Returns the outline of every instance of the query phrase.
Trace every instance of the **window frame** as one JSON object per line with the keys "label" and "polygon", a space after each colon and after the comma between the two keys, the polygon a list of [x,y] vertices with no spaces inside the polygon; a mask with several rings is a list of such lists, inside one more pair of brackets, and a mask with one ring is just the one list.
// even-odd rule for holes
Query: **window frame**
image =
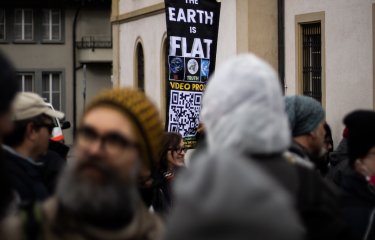
{"label": "window frame", "polygon": [[317,12],[298,15],[295,16],[295,33],[296,41],[295,39],[296,47],[296,95],[303,95],[303,39],[302,30],[303,25],[307,24],[318,23],[318,21],[321,25],[321,103],[323,108],[327,107],[326,106],[326,69],[325,58],[326,60],[325,51],[325,11]]}
{"label": "window frame", "polygon": [[[41,10],[42,14],[41,27],[41,39],[42,43],[59,43],[63,41],[63,20],[62,9],[46,8]],[[59,14],[59,22],[58,27],[59,25],[59,39],[52,39],[53,35],[52,29],[53,29],[52,15],[54,11],[57,11]],[[45,25],[43,21],[43,18],[45,11],[48,11],[48,25],[47,23],[48,29],[48,39],[45,39],[44,36],[44,27]]]}
{"label": "window frame", "polygon": [[[13,27],[13,38],[15,43],[34,43],[35,41],[35,28],[34,9],[30,8],[16,8],[14,9],[14,13],[13,20],[14,18]],[[31,31],[32,39],[25,39],[25,12],[26,10],[31,11]],[[21,39],[17,39],[16,36],[16,25],[20,23],[18,23],[16,22],[16,18],[17,14],[15,13],[19,10],[21,10],[22,15],[21,26]]]}
{"label": "window frame", "polygon": [[[45,91],[43,91],[43,76],[47,74],[48,75],[49,85],[48,93],[49,97],[49,101],[53,106],[56,109],[60,111],[62,111],[63,107],[63,103],[62,105],[63,99],[63,89],[62,84],[63,86],[63,79],[62,81],[63,75],[62,77],[62,72],[56,71],[42,71],[41,74],[41,90],[40,94],[43,98],[43,93],[44,95]],[[52,98],[53,100],[53,93],[57,93],[52,89],[53,83],[53,76],[54,74],[58,74],[59,78],[59,92],[58,90],[59,95],[59,99],[60,105],[58,106],[53,105]]]}
{"label": "window frame", "polygon": [[[25,87],[25,77],[26,75],[30,75],[32,78],[32,88],[31,92],[35,92],[35,86],[36,80],[35,73],[30,71],[19,71],[15,74],[18,76],[16,77],[21,76],[22,80],[21,78],[21,86],[19,86],[21,92],[25,92],[24,85]],[[30,92],[28,91],[30,90],[26,91],[26,92]],[[17,80],[18,82],[18,79]]]}

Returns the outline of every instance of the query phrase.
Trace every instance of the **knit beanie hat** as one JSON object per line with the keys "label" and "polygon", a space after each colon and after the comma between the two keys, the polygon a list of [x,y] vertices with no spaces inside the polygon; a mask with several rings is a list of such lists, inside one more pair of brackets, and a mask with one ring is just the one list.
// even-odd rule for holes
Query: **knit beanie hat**
{"label": "knit beanie hat", "polygon": [[368,110],[358,110],[348,114],[344,119],[344,123],[348,129],[348,152],[350,164],[352,167],[356,159],[366,156],[370,149],[375,146],[375,112]]}
{"label": "knit beanie hat", "polygon": [[87,113],[93,109],[102,106],[109,106],[118,109],[128,117],[136,129],[136,133],[138,137],[138,142],[140,146],[140,150],[142,159],[142,165],[152,172],[158,165],[159,158],[158,157],[160,146],[160,141],[162,138],[163,132],[162,125],[159,113],[154,104],[141,92],[135,89],[127,88],[115,89],[107,90],[98,95],[90,104],[87,108],[85,113]]}
{"label": "knit beanie hat", "polygon": [[289,96],[284,98],[285,99],[286,111],[288,115],[289,120],[292,131],[292,136],[295,137],[303,135],[313,131],[318,127],[320,122],[325,118],[325,114],[323,109],[320,103],[314,99],[310,97],[304,96]]}

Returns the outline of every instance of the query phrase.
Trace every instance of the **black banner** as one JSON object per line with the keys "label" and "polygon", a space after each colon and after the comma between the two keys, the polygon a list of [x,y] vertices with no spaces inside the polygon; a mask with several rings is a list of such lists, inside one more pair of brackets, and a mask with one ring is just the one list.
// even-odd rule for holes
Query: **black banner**
{"label": "black banner", "polygon": [[166,130],[172,132],[178,132],[184,137],[185,148],[193,148],[196,144],[196,132],[199,122],[199,116],[203,93],[208,79],[215,69],[217,41],[221,3],[216,0],[165,0],[167,32],[167,38],[169,50],[167,61],[168,70],[167,83],[167,103]]}

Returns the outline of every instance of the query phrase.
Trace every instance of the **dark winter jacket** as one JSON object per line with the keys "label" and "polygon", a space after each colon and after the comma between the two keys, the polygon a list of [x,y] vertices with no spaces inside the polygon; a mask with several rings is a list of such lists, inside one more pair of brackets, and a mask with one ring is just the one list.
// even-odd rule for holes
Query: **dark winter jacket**
{"label": "dark winter jacket", "polygon": [[326,240],[335,239],[351,239],[347,237],[348,230],[342,218],[339,206],[339,191],[324,181],[316,170],[297,164],[291,164],[281,157],[276,155],[273,157],[262,158],[261,156],[253,156],[257,163],[283,186],[293,197],[295,202],[295,206],[298,212],[302,222],[306,229],[306,239]]}
{"label": "dark winter jacket", "polygon": [[333,182],[337,185],[339,185],[342,180],[342,176],[345,171],[350,168],[349,165],[349,160],[347,146],[347,140],[343,139],[338,146],[337,149],[330,154],[330,169],[326,177],[328,179]]}
{"label": "dark winter jacket", "polygon": [[9,151],[4,149],[4,160],[8,166],[8,170],[12,187],[15,190],[21,201],[21,205],[27,205],[33,203],[37,201],[41,201],[45,200],[48,196],[48,192],[43,180],[41,172],[40,166],[33,164],[25,158],[21,157],[21,156]]}
{"label": "dark winter jacket", "polygon": [[274,179],[269,177],[253,160],[228,150],[224,152],[217,152],[212,155],[202,150],[196,155],[189,168],[181,173],[175,183],[176,202],[168,222],[167,240],[228,240],[243,240],[247,239],[258,240],[298,240],[303,239],[303,231],[289,195]]}
{"label": "dark winter jacket", "polygon": [[343,211],[344,217],[351,229],[354,239],[363,240],[375,240],[375,186],[369,185],[365,178],[357,173],[350,169],[347,169],[343,174],[341,179],[340,186],[344,192]]}
{"label": "dark winter jacket", "polygon": [[57,183],[58,177],[61,172],[65,166],[66,164],[66,160],[62,158],[59,154],[54,151],[50,150],[48,150],[47,154],[46,154],[37,161],[44,163],[42,167],[41,165],[41,172],[43,177],[43,181],[48,191],[49,195],[51,195],[54,193]]}

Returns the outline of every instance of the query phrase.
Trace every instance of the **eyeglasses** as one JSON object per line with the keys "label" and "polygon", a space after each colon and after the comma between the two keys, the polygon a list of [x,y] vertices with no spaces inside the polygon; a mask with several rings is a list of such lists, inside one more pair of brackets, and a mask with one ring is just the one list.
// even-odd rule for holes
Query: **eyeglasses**
{"label": "eyeglasses", "polygon": [[77,138],[78,142],[82,144],[83,144],[87,147],[88,147],[97,141],[100,141],[101,143],[107,151],[111,153],[120,151],[120,150],[132,148],[137,148],[138,144],[132,141],[126,137],[116,132],[109,132],[105,134],[102,135],[97,132],[93,127],[88,126],[84,126],[80,128],[79,128],[77,132],[78,133]]}
{"label": "eyeglasses", "polygon": [[44,127],[47,128],[47,129],[50,135],[51,134],[52,134],[53,129],[55,128],[55,124],[53,123],[44,123],[40,124],[36,124],[36,126],[40,128]]}
{"label": "eyeglasses", "polygon": [[186,153],[187,151],[188,150],[184,147],[180,147],[178,148],[169,148],[169,150],[177,152],[179,154]]}

